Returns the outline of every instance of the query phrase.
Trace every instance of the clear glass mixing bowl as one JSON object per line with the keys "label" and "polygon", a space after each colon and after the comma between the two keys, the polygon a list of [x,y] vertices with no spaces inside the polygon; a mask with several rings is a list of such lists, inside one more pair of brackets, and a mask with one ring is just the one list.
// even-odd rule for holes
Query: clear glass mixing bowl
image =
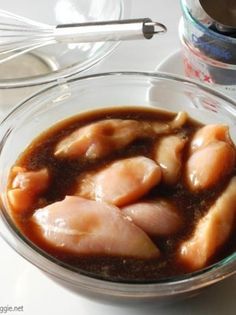
{"label": "clear glass mixing bowl", "polygon": [[[49,46],[42,47],[0,65],[0,84],[13,88],[37,85],[43,83],[47,83],[76,74],[88,69],[101,60],[116,48],[119,42],[98,42],[96,43],[66,44],[56,44]],[[0,8],[36,21],[52,25],[75,23],[90,21],[117,20],[128,17],[132,0],[127,1],[121,0],[44,0],[38,1],[36,6],[29,0],[23,0],[19,1],[11,0],[6,1],[0,0]]]}
{"label": "clear glass mixing bowl", "polygon": [[8,215],[8,208],[6,200],[6,187],[9,171],[19,155],[39,133],[61,120],[86,110],[112,106],[156,106],[168,111],[186,111],[194,118],[204,123],[214,123],[219,122],[228,124],[234,141],[236,140],[236,102],[205,86],[183,78],[162,74],[125,72],[123,73],[106,73],[77,78],[48,88],[25,101],[12,111],[0,125],[1,140],[0,145],[0,185],[1,200],[0,223],[0,233],[7,243],[23,257],[43,271],[54,280],[66,287],[87,296],[101,299],[105,301],[140,302],[152,300],[161,302],[180,297],[190,296],[211,285],[235,273],[236,269],[236,252],[215,264],[197,272],[181,276],[166,279],[152,283],[125,283],[102,280],[98,275],[90,275],[80,270],[76,270],[39,249],[21,234]]}

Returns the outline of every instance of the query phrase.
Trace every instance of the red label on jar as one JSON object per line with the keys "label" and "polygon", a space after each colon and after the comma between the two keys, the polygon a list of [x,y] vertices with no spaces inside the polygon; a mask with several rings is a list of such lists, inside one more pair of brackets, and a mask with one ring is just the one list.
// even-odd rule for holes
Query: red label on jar
{"label": "red label on jar", "polygon": [[190,77],[191,78],[197,79],[206,83],[210,83],[210,84],[214,83],[212,78],[210,74],[206,73],[192,64],[190,60],[185,57],[184,58],[184,67],[186,76]]}

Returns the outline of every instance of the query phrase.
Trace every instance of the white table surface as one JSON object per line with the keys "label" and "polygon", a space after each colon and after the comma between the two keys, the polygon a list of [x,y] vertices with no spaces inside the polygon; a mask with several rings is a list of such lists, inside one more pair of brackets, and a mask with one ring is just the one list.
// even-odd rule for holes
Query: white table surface
{"label": "white table surface", "polygon": [[[212,287],[199,296],[188,300],[171,305],[161,307],[151,304],[129,308],[123,307],[122,305],[112,306],[101,304],[94,301],[88,300],[66,290],[50,280],[36,268],[19,256],[0,239],[0,315],[3,311],[1,307],[8,306],[23,306],[23,312],[15,312],[11,314],[37,315],[41,314],[50,315],[48,314],[92,315],[123,315],[127,314],[132,315],[152,315],[156,314],[169,315],[202,314],[227,315],[236,314],[236,301],[235,297],[236,285],[236,278],[234,277]],[[104,61],[94,68],[89,72],[97,72],[127,70],[142,71],[154,71],[159,63],[170,54],[179,48],[178,31],[178,22],[181,14],[178,0],[133,0],[132,17],[148,17],[166,24],[168,28],[167,34],[145,42],[142,41],[122,43],[115,52]]]}

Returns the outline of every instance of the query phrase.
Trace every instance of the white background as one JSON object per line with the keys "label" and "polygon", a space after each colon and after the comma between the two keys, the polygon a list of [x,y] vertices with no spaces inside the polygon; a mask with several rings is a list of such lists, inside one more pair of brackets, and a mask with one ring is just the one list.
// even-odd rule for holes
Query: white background
{"label": "white background", "polygon": [[[64,289],[51,281],[42,273],[29,263],[20,257],[0,239],[0,306],[23,306],[24,312],[10,314],[39,315],[60,314],[81,315],[123,315],[127,314],[132,315],[151,315],[156,314],[171,315],[199,314],[230,315],[236,314],[236,278],[233,277],[207,290],[199,296],[192,299],[174,304],[161,307],[151,304],[136,307],[128,308],[121,305],[111,306],[98,303],[81,297]],[[89,72],[97,72],[121,70],[154,71],[161,61],[179,48],[178,31],[178,22],[181,14],[178,0],[133,0],[133,4],[132,17],[149,17],[154,20],[162,22],[168,26],[168,34],[148,41],[127,42],[120,45],[117,50],[104,61],[94,68]]]}

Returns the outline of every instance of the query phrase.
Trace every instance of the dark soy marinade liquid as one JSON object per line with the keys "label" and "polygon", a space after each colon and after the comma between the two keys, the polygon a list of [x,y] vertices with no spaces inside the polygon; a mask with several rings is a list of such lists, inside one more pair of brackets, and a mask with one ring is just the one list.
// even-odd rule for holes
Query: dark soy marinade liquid
{"label": "dark soy marinade liquid", "polygon": [[[176,114],[164,112],[155,109],[131,108],[117,108],[88,112],[63,121],[49,129],[37,138],[33,142],[19,158],[15,165],[24,167],[28,170],[38,170],[45,167],[50,171],[50,187],[40,198],[37,204],[32,205],[32,211],[22,216],[13,213],[14,220],[22,233],[32,242],[55,258],[68,265],[71,269],[97,277],[113,281],[136,282],[152,282],[169,277],[176,276],[190,272],[186,266],[180,264],[176,258],[176,250],[180,243],[191,235],[196,223],[213,203],[228,183],[229,177],[211,190],[198,193],[191,193],[186,189],[182,177],[177,185],[169,187],[160,184],[149,192],[144,198],[167,197],[177,206],[183,218],[184,226],[180,232],[168,238],[156,237],[151,237],[152,240],[162,252],[161,258],[146,260],[123,257],[114,257],[97,255],[85,256],[74,255],[49,245],[45,240],[41,238],[36,227],[30,219],[32,215],[38,208],[63,199],[67,195],[73,195],[76,183],[76,179],[81,173],[92,170],[98,170],[113,161],[122,158],[143,155],[152,158],[153,152],[153,146],[159,138],[166,135],[157,136],[153,138],[138,140],[123,149],[114,152],[105,158],[93,160],[88,160],[82,157],[72,160],[64,158],[54,157],[54,151],[57,143],[79,127],[104,119],[131,119],[149,121],[167,122],[173,119]],[[187,122],[177,133],[181,131],[190,141],[192,136],[202,125],[189,118]],[[236,245],[234,233],[227,244],[209,263],[213,263],[235,250]],[[186,146],[183,156],[183,165],[187,156],[188,146]],[[9,186],[12,180],[10,176]]]}

